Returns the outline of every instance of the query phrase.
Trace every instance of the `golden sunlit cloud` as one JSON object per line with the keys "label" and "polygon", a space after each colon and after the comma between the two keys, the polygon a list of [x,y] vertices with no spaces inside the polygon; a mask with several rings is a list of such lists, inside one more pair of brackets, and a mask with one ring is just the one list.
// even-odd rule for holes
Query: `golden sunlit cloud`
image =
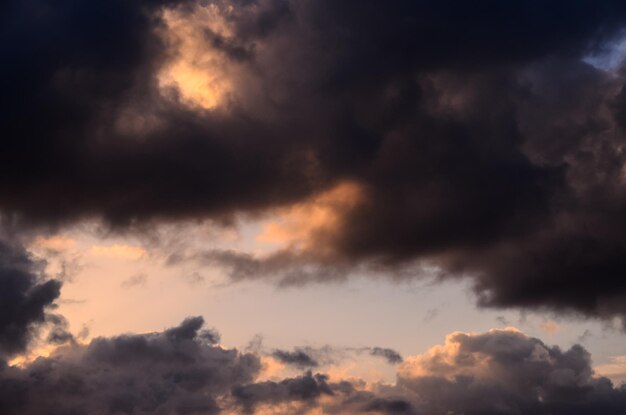
{"label": "golden sunlit cloud", "polygon": [[343,214],[358,204],[362,199],[362,187],[355,182],[343,182],[331,189],[315,196],[303,202],[278,211],[275,218],[264,224],[260,233],[256,238],[258,242],[274,244],[284,247],[306,250],[313,249],[322,249],[317,242],[325,236],[338,232],[342,224]]}
{"label": "golden sunlit cloud", "polygon": [[32,350],[27,353],[21,354],[14,357],[7,362],[9,366],[24,367],[35,360],[40,357],[50,357],[59,347],[47,344],[36,348]]}
{"label": "golden sunlit cloud", "polygon": [[140,247],[120,244],[107,245],[109,246],[97,245],[92,247],[89,252],[92,255],[100,257],[109,257],[122,259],[129,260],[137,260],[141,258],[147,254],[146,250]]}
{"label": "golden sunlit cloud", "polygon": [[[323,415],[327,413],[321,408],[316,406],[308,407],[306,403],[294,402],[287,403],[282,403],[262,404],[253,410],[252,414],[257,415],[289,415],[293,414],[306,415]],[[226,411],[225,415],[240,415],[241,411]],[[323,399],[319,399],[321,402]]]}
{"label": "golden sunlit cloud", "polygon": [[229,78],[226,59],[207,42],[206,37],[207,30],[219,36],[229,37],[230,32],[223,16],[224,10],[212,3],[203,7],[199,6],[195,8],[193,13],[184,12],[177,9],[167,9],[162,13],[166,28],[161,35],[170,49],[172,57],[164,66],[158,76],[158,81],[162,90],[173,89],[177,90],[183,102],[190,106],[211,109],[218,107],[232,88]]}
{"label": "golden sunlit cloud", "polygon": [[381,365],[373,363],[372,361],[365,358],[365,362],[358,360],[351,361],[340,364],[333,365],[323,371],[331,382],[339,382],[347,380],[365,390],[373,390],[374,385],[387,381],[391,383],[395,377],[395,372],[390,368],[391,376],[380,370]]}
{"label": "golden sunlit cloud", "polygon": [[[483,335],[476,333],[468,333],[457,331],[446,336],[445,341],[443,345],[437,345],[431,348],[423,354],[414,356],[410,356],[406,358],[404,363],[398,368],[398,375],[405,377],[417,377],[437,375],[452,379],[460,375],[469,375],[483,377],[489,377],[493,374],[490,365],[490,355],[480,353],[462,354],[461,352],[462,338]],[[520,330],[514,327],[508,327],[504,329],[491,329],[487,333],[517,333],[522,336],[524,336]],[[471,365],[459,365],[461,361],[471,362]],[[537,358],[542,358],[538,354]]]}

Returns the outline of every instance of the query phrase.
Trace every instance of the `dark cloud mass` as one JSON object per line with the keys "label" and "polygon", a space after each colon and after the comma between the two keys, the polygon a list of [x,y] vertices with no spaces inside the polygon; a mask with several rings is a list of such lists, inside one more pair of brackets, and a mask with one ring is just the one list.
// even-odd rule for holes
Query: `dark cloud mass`
{"label": "dark cloud mass", "polygon": [[587,351],[578,345],[564,351],[516,331],[494,330],[481,334],[454,333],[447,338],[446,343],[422,355],[409,357],[399,369],[397,382],[392,385],[372,384],[368,387],[359,379],[330,379],[326,374],[306,372],[299,376],[269,380],[260,379],[263,369],[260,356],[218,346],[202,336],[202,318],[188,318],[180,325],[162,332],[94,339],[87,345],[75,343],[59,349],[49,357],[41,357],[24,367],[3,367],[0,371],[0,412],[7,415],[64,414],[195,414],[199,415],[240,413],[288,415],[295,414],[427,414],[431,415],[468,414],[535,414],[568,415],[589,414],[622,415],[626,407],[626,386],[614,387],[608,379],[594,376]]}
{"label": "dark cloud mass", "polygon": [[232,385],[242,382],[250,382],[260,369],[260,360],[255,356],[221,348],[204,339],[199,330],[203,323],[201,318],[192,318],[185,321],[179,326],[161,333],[138,335],[126,335],[110,338],[96,338],[87,346],[75,345],[59,350],[52,358],[40,358],[24,369],[6,368],[0,373],[0,412],[7,414],[213,414],[221,412],[216,399]]}
{"label": "dark cloud mass", "polygon": [[41,327],[50,322],[53,327],[52,339],[57,342],[61,341],[61,337],[67,337],[67,333],[63,331],[62,318],[51,315],[48,311],[60,294],[61,283],[55,280],[41,280],[36,264],[22,248],[0,241],[0,362],[14,354],[24,352],[33,338]]}
{"label": "dark cloud mass", "polygon": [[293,378],[288,378],[278,382],[269,381],[245,385],[238,386],[233,389],[233,395],[238,404],[243,407],[246,412],[254,412],[254,408],[260,404],[273,404],[296,401],[310,403],[314,403],[316,399],[323,395],[333,395],[332,388],[328,385],[326,376],[318,374],[314,376],[308,371],[304,376]]}
{"label": "dark cloud mass", "polygon": [[[606,71],[584,62],[583,57],[602,54],[617,40],[626,23],[626,6],[623,1],[427,1],[241,0],[208,2],[95,0],[91,2],[24,0],[3,2],[0,29],[5,63],[0,69],[2,144],[0,155],[0,210],[20,225],[53,225],[96,217],[117,228],[150,221],[202,218],[230,221],[238,212],[255,214],[302,201],[347,181],[361,189],[359,201],[343,210],[332,232],[315,232],[305,253],[282,252],[267,261],[246,257],[245,277],[284,273],[297,283],[323,273],[331,280],[363,265],[392,274],[424,261],[442,268],[442,275],[471,277],[482,305],[550,308],[598,317],[626,316],[626,194],[623,68]],[[221,61],[219,69],[231,87],[215,110],[203,110],[187,102],[183,88],[163,87],[158,78],[169,62],[183,55],[175,41],[167,40],[168,24],[164,7],[191,26],[204,23],[201,8],[212,8],[228,31],[207,25],[196,43]],[[241,259],[230,256],[226,266],[241,265]]]}

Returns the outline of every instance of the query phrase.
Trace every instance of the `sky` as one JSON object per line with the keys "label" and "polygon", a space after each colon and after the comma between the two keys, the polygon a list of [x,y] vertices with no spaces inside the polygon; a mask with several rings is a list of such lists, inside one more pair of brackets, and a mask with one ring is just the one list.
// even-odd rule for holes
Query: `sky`
{"label": "sky", "polygon": [[547,1],[201,0],[9,0],[0,6],[3,62],[0,66],[2,149],[0,153],[0,413],[33,415],[394,414],[448,415],[535,414],[626,414],[626,69],[626,4],[620,1]]}

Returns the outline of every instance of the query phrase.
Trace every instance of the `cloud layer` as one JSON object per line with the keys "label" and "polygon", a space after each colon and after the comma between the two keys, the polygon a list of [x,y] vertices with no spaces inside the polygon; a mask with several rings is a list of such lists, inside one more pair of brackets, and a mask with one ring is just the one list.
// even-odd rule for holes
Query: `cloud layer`
{"label": "cloud layer", "polygon": [[[97,217],[117,229],[136,224],[197,218],[228,222],[240,214],[285,212],[301,229],[274,227],[265,235],[288,244],[270,258],[242,257],[213,254],[213,261],[235,268],[235,278],[284,273],[292,282],[337,278],[362,267],[398,274],[425,263],[440,268],[442,276],[470,276],[482,305],[548,308],[599,317],[626,316],[624,217],[626,212],[624,142],[624,75],[620,68],[609,72],[588,64],[582,58],[605,53],[624,28],[626,9],[622,1],[539,2],[400,1],[384,5],[374,1],[265,0],[245,1],[94,1],[80,5],[72,1],[29,0],[4,2],[2,33],[8,64],[0,68],[3,137],[0,158],[0,210],[20,226],[55,225]],[[311,225],[303,226],[298,213],[322,212]],[[342,200],[336,189],[350,193]]]}
{"label": "cloud layer", "polygon": [[323,373],[305,372],[300,376],[259,380],[264,370],[263,356],[256,352],[242,352],[219,345],[216,332],[202,330],[203,319],[196,317],[187,319],[178,326],[162,332],[94,339],[86,345],[74,343],[59,349],[49,357],[42,357],[23,367],[3,367],[0,371],[0,409],[3,414],[71,414],[75,413],[104,414],[295,414],[452,414],[543,414],[566,415],[596,413],[621,415],[626,405],[626,389],[613,386],[608,379],[594,376],[589,355],[580,345],[564,351],[512,329],[494,330],[480,334],[454,333],[448,336],[444,345],[437,346],[422,355],[410,356],[399,369],[396,384],[370,384],[358,379],[332,378]]}

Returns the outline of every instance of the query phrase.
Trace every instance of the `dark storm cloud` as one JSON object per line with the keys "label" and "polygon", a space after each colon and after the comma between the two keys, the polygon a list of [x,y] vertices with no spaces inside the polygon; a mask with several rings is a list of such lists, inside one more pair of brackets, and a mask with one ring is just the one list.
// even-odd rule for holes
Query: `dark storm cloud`
{"label": "dark storm cloud", "polygon": [[305,368],[310,367],[314,367],[318,366],[318,362],[312,357],[303,351],[301,350],[296,350],[292,352],[281,350],[277,350],[272,353],[272,355],[274,358],[281,362],[289,365],[293,365],[297,367]]}
{"label": "dark storm cloud", "polygon": [[[99,216],[119,225],[154,216],[229,215],[231,211],[266,206],[298,197],[311,189],[302,173],[294,172],[292,163],[298,163],[300,149],[286,149],[284,133],[242,114],[233,113],[232,117],[198,113],[163,98],[157,90],[157,71],[169,53],[157,33],[164,28],[157,6],[179,3],[181,8],[192,2],[154,2],[98,1],[81,4],[72,1],[54,2],[31,0],[4,3],[2,36],[11,65],[4,65],[1,69],[3,141],[0,205],[3,210],[27,221],[58,221],[87,216]],[[119,130],[120,122],[135,115],[140,119],[157,119],[162,128],[139,135]],[[223,41],[217,47],[224,49]]]}
{"label": "dark storm cloud", "polygon": [[38,329],[48,323],[55,327],[59,335],[62,336],[63,320],[59,317],[49,314],[48,310],[59,296],[61,286],[60,282],[53,280],[42,281],[39,274],[38,266],[23,249],[0,241],[0,359],[26,350],[29,343],[37,333]]}
{"label": "dark storm cloud", "polygon": [[395,276],[423,261],[441,267],[442,275],[471,277],[482,305],[492,306],[544,307],[599,317],[626,316],[626,245],[621,231],[626,228],[624,100],[622,72],[609,73],[581,61],[584,56],[604,52],[626,23],[626,5],[621,1],[398,1],[391,4],[374,1],[274,0],[215,2],[230,30],[226,33],[207,26],[198,43],[220,58],[234,88],[217,111],[200,111],[185,104],[184,91],[159,90],[158,71],[178,53],[160,35],[168,29],[159,12],[162,7],[176,8],[179,17],[193,23],[197,5],[190,1],[94,1],[88,2],[29,0],[3,3],[1,32],[7,65],[0,67],[2,142],[0,157],[0,210],[22,225],[49,225],[96,217],[115,227],[182,218],[206,218],[229,222],[236,213],[258,213],[304,200],[347,180],[361,188],[360,202],[341,212],[338,229],[316,233],[307,252],[280,252],[268,260],[213,252],[213,262],[226,265],[234,278],[250,278],[278,272],[287,283],[344,278],[351,271],[369,267]]}

